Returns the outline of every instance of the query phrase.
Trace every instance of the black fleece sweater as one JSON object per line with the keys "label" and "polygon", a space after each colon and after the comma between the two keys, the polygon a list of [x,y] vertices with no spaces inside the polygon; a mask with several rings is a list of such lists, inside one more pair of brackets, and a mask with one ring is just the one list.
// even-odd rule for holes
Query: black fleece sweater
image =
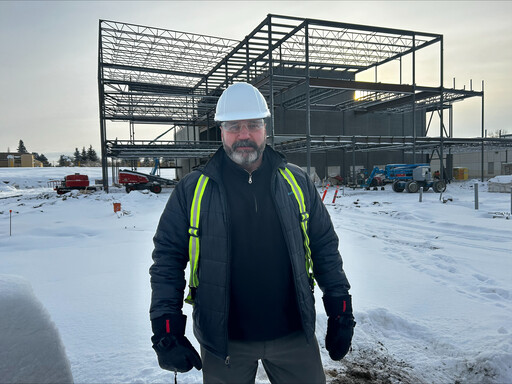
{"label": "black fleece sweater", "polygon": [[229,338],[235,340],[258,341],[273,340],[301,329],[301,322],[297,304],[290,259],[275,206],[270,192],[272,175],[275,167],[264,153],[262,165],[250,175],[247,171],[240,167],[225,155],[222,174],[228,200],[230,218],[231,258],[231,275],[229,325]]}

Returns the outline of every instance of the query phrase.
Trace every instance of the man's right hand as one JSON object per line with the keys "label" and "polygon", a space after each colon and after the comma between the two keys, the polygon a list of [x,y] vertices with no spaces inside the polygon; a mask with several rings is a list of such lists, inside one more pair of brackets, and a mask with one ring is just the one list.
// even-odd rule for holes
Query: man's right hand
{"label": "man's right hand", "polygon": [[184,372],[190,371],[194,367],[200,371],[202,368],[202,362],[199,354],[184,335],[185,331],[186,316],[181,314],[175,314],[167,316],[163,316],[152,321],[152,325],[154,336],[152,337],[153,347],[157,355],[160,368],[171,371]]}

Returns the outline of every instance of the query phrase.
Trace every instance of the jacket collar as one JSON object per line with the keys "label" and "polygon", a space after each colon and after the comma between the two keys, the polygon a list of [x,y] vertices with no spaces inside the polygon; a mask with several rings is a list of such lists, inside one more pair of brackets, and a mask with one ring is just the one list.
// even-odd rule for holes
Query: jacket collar
{"label": "jacket collar", "polygon": [[[221,180],[221,169],[225,160],[224,157],[225,152],[222,145],[214,154],[204,167],[202,171],[204,174],[216,180]],[[273,149],[267,144],[264,151],[264,156],[268,156],[273,172],[274,172],[279,168],[285,168],[287,163],[285,156],[281,153]]]}

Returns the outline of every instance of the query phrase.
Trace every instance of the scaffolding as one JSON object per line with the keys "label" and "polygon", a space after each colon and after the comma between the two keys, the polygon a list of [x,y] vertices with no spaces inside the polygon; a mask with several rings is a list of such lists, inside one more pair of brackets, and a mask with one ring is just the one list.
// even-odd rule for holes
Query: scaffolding
{"label": "scaffolding", "polygon": [[[99,22],[98,78],[103,179],[104,188],[108,191],[107,158],[133,159],[143,157],[206,158],[220,146],[218,131],[214,118],[215,105],[222,91],[233,82],[242,81],[250,82],[260,90],[267,100],[271,111],[278,109],[304,111],[306,118],[305,130],[285,133],[276,126],[273,113],[267,125],[268,143],[283,152],[306,152],[308,172],[311,165],[311,153],[343,148],[354,151],[368,151],[396,149],[410,150],[414,153],[421,148],[439,147],[442,159],[444,146],[479,145],[484,149],[483,90],[479,91],[443,87],[443,36],[439,34],[268,14],[260,24],[241,41],[103,20]],[[439,114],[441,129],[437,138],[417,136],[413,121],[412,134],[391,137],[352,135],[313,135],[311,128],[311,112],[382,112],[398,114],[413,112],[419,109]],[[447,130],[443,122],[443,111],[448,109],[451,115],[452,104],[470,97],[480,97],[482,101],[482,137],[473,139],[470,143],[452,137],[451,119]],[[416,85],[416,52],[432,46],[438,46],[439,57],[438,70],[439,84],[435,86]],[[134,140],[133,125],[146,123],[172,126],[154,140]],[[111,139],[107,134],[107,121],[122,121],[130,123],[130,140]],[[378,69],[390,62],[399,62],[399,69],[396,82],[379,82]],[[367,70],[375,70],[374,82],[358,81],[355,76]],[[498,145],[511,145],[511,138],[499,138]],[[186,132],[186,140],[176,139],[179,132]],[[174,139],[159,140],[166,135],[174,134]]]}

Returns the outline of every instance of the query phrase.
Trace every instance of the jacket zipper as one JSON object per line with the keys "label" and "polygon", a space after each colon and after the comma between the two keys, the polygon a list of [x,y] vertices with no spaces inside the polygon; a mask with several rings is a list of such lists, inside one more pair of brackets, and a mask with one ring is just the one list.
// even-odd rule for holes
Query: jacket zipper
{"label": "jacket zipper", "polygon": [[231,260],[231,248],[230,229],[231,223],[229,219],[229,207],[226,201],[226,195],[224,185],[220,183],[218,183],[221,193],[222,200],[225,208],[225,215],[227,235],[227,263],[226,284],[226,288],[225,301],[226,305],[225,309],[226,319],[226,325],[224,330],[225,338],[225,350],[226,356],[225,363],[229,368],[229,362],[230,358],[228,348],[228,325],[229,321],[230,301],[230,294]]}

